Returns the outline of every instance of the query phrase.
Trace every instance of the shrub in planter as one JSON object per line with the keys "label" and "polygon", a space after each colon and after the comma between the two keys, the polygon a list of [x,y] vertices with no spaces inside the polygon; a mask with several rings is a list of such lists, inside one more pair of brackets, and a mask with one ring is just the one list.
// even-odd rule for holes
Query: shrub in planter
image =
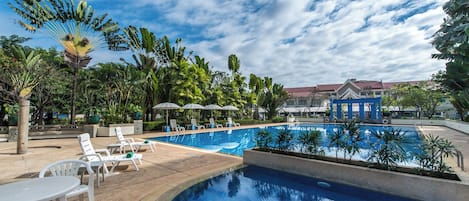
{"label": "shrub in planter", "polygon": [[451,142],[446,139],[439,138],[439,136],[427,135],[422,138],[422,143],[421,147],[422,151],[417,157],[418,162],[419,161],[420,165],[423,169],[430,170],[440,173],[452,173],[451,167],[446,165],[442,159],[455,155],[456,151],[455,146]]}
{"label": "shrub in planter", "polygon": [[146,122],[143,122],[143,130],[146,131],[156,130],[161,127],[165,125],[165,121],[150,121]]}
{"label": "shrub in planter", "polygon": [[260,129],[258,133],[256,135],[256,146],[262,148],[268,148],[270,143],[272,143],[273,139],[271,134],[265,129]]}
{"label": "shrub in planter", "polygon": [[298,138],[299,143],[302,145],[301,151],[302,150],[303,152],[307,152],[315,154],[319,154],[324,155],[324,150],[320,149],[321,136],[321,132],[318,130],[315,130],[311,131],[303,132]]}
{"label": "shrub in planter", "polygon": [[292,142],[294,138],[293,134],[288,130],[286,129],[282,130],[280,130],[277,136],[276,140],[277,148],[281,150],[286,150],[290,149],[290,148],[293,144]]}
{"label": "shrub in planter", "polygon": [[397,168],[397,163],[404,161],[406,155],[405,151],[401,145],[404,141],[405,132],[403,132],[399,129],[393,128],[389,130],[383,130],[382,132],[376,131],[372,131],[371,134],[378,139],[374,143],[370,144],[372,150],[368,161],[375,162],[382,168],[389,170]]}

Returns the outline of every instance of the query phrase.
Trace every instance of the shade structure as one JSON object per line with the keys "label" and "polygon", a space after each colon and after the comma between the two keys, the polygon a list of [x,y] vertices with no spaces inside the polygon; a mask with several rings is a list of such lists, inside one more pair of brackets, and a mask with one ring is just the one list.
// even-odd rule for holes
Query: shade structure
{"label": "shade structure", "polygon": [[213,117],[213,110],[222,110],[222,107],[219,106],[215,104],[209,104],[211,105],[207,105],[203,108],[206,110],[211,110],[211,117]]}
{"label": "shade structure", "polygon": [[154,109],[162,109],[166,110],[166,127],[168,127],[168,115],[169,117],[168,113],[169,109],[177,109],[181,108],[180,106],[174,103],[166,102],[162,103],[160,103],[152,107]]}
{"label": "shade structure", "polygon": [[240,110],[236,107],[231,105],[228,105],[221,108],[224,110],[233,111],[237,111]]}
{"label": "shade structure", "polygon": [[205,109],[205,107],[201,105],[197,104],[187,104],[182,107],[184,109]]}
{"label": "shade structure", "polygon": [[191,118],[193,117],[192,114],[192,110],[194,109],[204,109],[204,106],[197,104],[187,104],[185,105],[181,108],[186,109],[187,109],[191,110]]}
{"label": "shade structure", "polygon": [[222,107],[222,109],[228,111],[228,117],[230,117],[231,116],[230,111],[236,111],[240,110],[236,107],[231,105],[227,105],[227,106]]}
{"label": "shade structure", "polygon": [[222,110],[222,107],[219,106],[215,104],[209,104],[211,105],[207,105],[203,108],[206,110]]}

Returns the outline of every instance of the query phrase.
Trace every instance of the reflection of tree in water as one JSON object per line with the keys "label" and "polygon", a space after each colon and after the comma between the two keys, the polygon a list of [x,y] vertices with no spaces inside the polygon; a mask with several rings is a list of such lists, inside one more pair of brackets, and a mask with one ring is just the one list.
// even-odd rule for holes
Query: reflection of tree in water
{"label": "reflection of tree in water", "polygon": [[172,201],[181,201],[194,200],[198,200],[208,188],[221,182],[219,181],[226,177],[229,173],[225,174],[221,175],[205,181],[196,184],[182,192]]}
{"label": "reflection of tree in water", "polygon": [[228,183],[228,196],[231,197],[235,197],[239,191],[240,187],[239,171],[236,171],[232,173],[232,177],[230,181]]}
{"label": "reflection of tree in water", "polygon": [[273,200],[268,198],[272,197],[270,196],[275,196],[277,200],[284,201],[294,201],[298,200],[305,201],[320,201],[324,199],[325,198],[319,195],[313,195],[285,187],[260,181],[255,181],[253,185],[255,189],[258,196],[259,200]]}

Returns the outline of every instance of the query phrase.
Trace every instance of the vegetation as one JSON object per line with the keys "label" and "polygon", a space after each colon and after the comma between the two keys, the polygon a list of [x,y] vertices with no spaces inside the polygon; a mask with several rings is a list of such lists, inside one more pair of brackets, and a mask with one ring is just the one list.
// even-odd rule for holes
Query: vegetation
{"label": "vegetation", "polygon": [[324,154],[324,152],[321,148],[320,146],[321,142],[321,132],[318,130],[312,130],[314,131],[304,132],[298,137],[299,144],[300,143],[302,146],[301,150],[304,152],[306,151],[313,154]]}
{"label": "vegetation", "polygon": [[469,19],[467,16],[469,12],[469,8],[466,0],[451,0],[443,5],[443,9],[447,16],[444,21],[440,26],[440,28],[434,35],[434,39],[431,43],[439,53],[431,55],[434,58],[447,60],[446,66],[446,70],[437,73],[435,81],[439,83],[451,97],[451,102],[461,116],[461,120],[464,120],[465,115],[469,112],[469,33]]}
{"label": "vegetation", "polygon": [[[405,132],[400,129],[390,128],[385,128],[382,130],[372,130],[370,136],[365,138],[361,137],[359,127],[355,122],[346,122],[331,134],[328,134],[328,139],[322,139],[321,131],[315,130],[302,132],[297,137],[288,129],[279,129],[276,133],[262,128],[256,135],[256,146],[264,150],[276,153],[309,158],[331,161],[377,168],[387,170],[394,170],[398,169],[403,172],[454,179],[453,177],[447,174],[452,172],[449,166],[444,163],[445,158],[454,156],[456,152],[454,145],[447,140],[430,135],[422,137],[422,144],[419,151],[410,151],[403,148],[411,146],[407,143],[413,143],[412,139],[407,137]],[[359,145],[368,144],[369,148],[368,156],[364,159],[368,162],[352,160],[352,156],[359,153]],[[405,162],[408,159],[415,159],[419,162],[420,166],[412,169],[399,166],[399,163]],[[326,146],[329,151],[331,147],[336,147],[336,152],[335,157],[324,157]],[[337,153],[341,149],[344,154],[343,158],[338,158]],[[329,142],[324,148],[320,145],[325,142]],[[346,157],[348,153],[349,158]]]}
{"label": "vegetation", "polygon": [[382,132],[378,131],[372,131],[371,133],[377,140],[371,144],[372,150],[371,154],[368,159],[368,161],[377,162],[378,166],[388,170],[396,167],[399,162],[403,162],[405,159],[405,151],[402,146],[404,139],[404,133],[400,129],[396,129],[392,128],[391,130],[383,130]]}
{"label": "vegetation", "polygon": [[446,165],[443,160],[444,158],[451,157],[455,155],[455,147],[451,142],[446,139],[439,138],[438,136],[428,135],[423,136],[421,149],[422,151],[417,157],[421,167],[424,169],[435,171],[441,173],[452,173],[451,167]]}
{"label": "vegetation", "polygon": [[261,129],[256,135],[256,146],[262,148],[266,148],[270,147],[271,142],[272,144],[273,139],[271,135],[267,130],[263,129]]}

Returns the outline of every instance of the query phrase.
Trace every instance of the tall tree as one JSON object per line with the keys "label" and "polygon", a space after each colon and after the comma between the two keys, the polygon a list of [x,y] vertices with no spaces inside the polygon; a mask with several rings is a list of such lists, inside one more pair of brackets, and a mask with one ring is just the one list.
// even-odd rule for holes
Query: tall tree
{"label": "tall tree", "polygon": [[469,110],[469,75],[468,71],[469,67],[469,2],[465,0],[451,0],[443,5],[443,9],[447,16],[444,21],[440,26],[440,28],[434,35],[434,39],[431,44],[440,52],[432,55],[433,58],[440,59],[444,59],[449,61],[446,65],[446,72],[442,72],[437,81],[451,94],[451,98],[453,105],[461,115],[461,119],[462,121]]}
{"label": "tall tree", "polygon": [[38,85],[39,81],[44,75],[37,74],[41,60],[40,54],[38,54],[34,51],[27,52],[21,47],[13,47],[13,55],[16,60],[11,67],[4,71],[7,76],[3,77],[4,79],[0,80],[1,84],[10,87],[5,88],[12,90],[6,90],[4,88],[0,88],[4,95],[8,96],[17,101],[20,107],[18,112],[19,114],[17,145],[17,154],[23,154],[27,153],[28,147],[28,141],[30,100],[29,99],[33,90]]}
{"label": "tall tree", "polygon": [[280,106],[284,104],[288,98],[288,93],[284,90],[283,85],[277,83],[273,84],[272,79],[273,78],[265,77],[264,80],[264,88],[261,93],[259,99],[259,105],[263,107],[266,111],[267,119],[271,119],[276,115],[278,110]]}
{"label": "tall tree", "polygon": [[93,8],[84,1],[80,1],[77,5],[74,0],[35,0],[25,1],[15,0],[14,3],[8,3],[9,7],[25,20],[19,20],[19,24],[29,31],[34,32],[42,27],[46,28],[49,32],[64,48],[65,62],[74,69],[70,123],[75,126],[77,80],[78,78],[79,69],[87,66],[91,59],[89,53],[96,48],[104,45],[104,42],[110,50],[124,50],[123,42],[118,34],[119,30],[118,24],[107,18],[107,14],[96,16]]}

